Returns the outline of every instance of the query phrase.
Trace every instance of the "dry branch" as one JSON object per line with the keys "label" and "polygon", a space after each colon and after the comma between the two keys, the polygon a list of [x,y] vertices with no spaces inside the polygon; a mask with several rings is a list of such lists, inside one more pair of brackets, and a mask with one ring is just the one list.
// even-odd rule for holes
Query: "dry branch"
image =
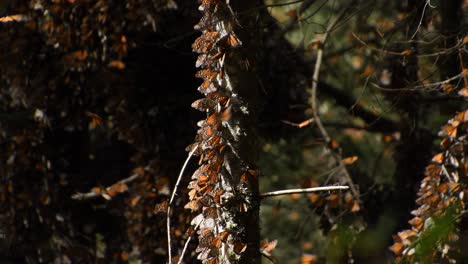
{"label": "dry branch", "polygon": [[298,189],[292,189],[276,191],[269,192],[261,194],[260,193],[260,198],[262,199],[270,197],[284,195],[295,194],[308,193],[324,191],[345,190],[349,189],[349,187],[347,186],[324,186],[322,187],[317,187]]}
{"label": "dry branch", "polygon": [[103,195],[104,194],[108,191],[111,190],[112,186],[116,185],[117,184],[126,184],[131,182],[141,176],[141,174],[136,173],[124,179],[117,182],[106,188],[104,192],[98,192],[92,191],[85,193],[77,193],[72,195],[71,198],[75,200],[85,200],[98,197]]}
{"label": "dry branch", "polygon": [[[187,165],[194,153],[197,149],[197,147],[196,147],[192,149],[192,150],[188,155],[181,169],[179,174],[168,204],[167,214],[166,218],[167,222],[166,221],[167,227],[168,251],[169,260],[169,264],[173,263],[172,262],[171,240],[171,227],[170,218],[172,205],[179,186],[184,172]],[[181,257],[182,258],[183,254]]]}
{"label": "dry branch", "polygon": [[[323,56],[323,48],[326,42],[329,35],[339,20],[346,14],[349,9],[356,1],[352,1],[346,8],[342,10],[338,16],[328,25],[325,33],[318,46],[317,52],[317,56],[312,79],[311,98],[311,106],[313,114],[313,117],[321,134],[328,146],[331,139],[328,133],[323,125],[319,116],[317,105],[317,89],[319,81],[319,77]],[[333,149],[329,149],[333,157],[342,169],[342,170],[347,182],[349,183],[352,194],[357,198],[359,197],[359,192],[354,186],[351,178],[349,174],[342,161],[341,155]]]}

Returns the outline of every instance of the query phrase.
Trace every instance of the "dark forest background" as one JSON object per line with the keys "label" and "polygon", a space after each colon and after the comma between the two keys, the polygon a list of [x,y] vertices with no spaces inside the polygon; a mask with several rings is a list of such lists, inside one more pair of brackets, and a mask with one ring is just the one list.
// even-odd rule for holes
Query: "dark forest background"
{"label": "dark forest background", "polygon": [[[260,149],[260,192],[340,184],[356,186],[358,197],[339,191],[270,197],[262,201],[260,212],[263,263],[348,263],[392,263],[396,261],[443,263],[451,258],[465,264],[468,259],[466,248],[468,230],[465,203],[467,192],[468,113],[467,38],[467,1],[457,0],[445,1],[407,0],[401,1],[266,0],[255,1],[255,7],[235,14],[256,20],[255,28],[243,28],[257,34],[258,42],[251,62],[260,91],[259,120],[255,125]],[[97,0],[42,0],[16,1],[0,0],[0,263],[163,263],[167,262],[166,207],[180,169],[187,156],[186,147],[193,142],[202,114],[189,106],[202,96],[197,89],[201,81],[195,77],[197,55],[192,50],[192,44],[201,34],[194,27],[201,18],[198,1],[148,0],[109,1]],[[186,188],[182,188],[173,208],[173,252],[180,252],[188,236],[192,214],[183,207],[188,201]],[[312,104],[312,79],[319,51],[323,53],[317,90],[318,114],[331,139],[325,139],[315,122]],[[188,263],[196,263],[194,241],[185,258]],[[435,188],[428,190],[421,185],[423,178]],[[189,165],[187,175],[196,169],[195,158]],[[182,185],[187,186],[190,177],[185,175]]]}

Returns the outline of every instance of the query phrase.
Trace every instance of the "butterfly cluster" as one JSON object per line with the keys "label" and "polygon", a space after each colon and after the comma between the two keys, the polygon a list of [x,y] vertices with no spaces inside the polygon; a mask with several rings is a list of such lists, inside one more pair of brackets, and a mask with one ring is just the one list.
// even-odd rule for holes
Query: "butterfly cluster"
{"label": "butterfly cluster", "polygon": [[230,263],[239,259],[241,254],[247,249],[247,243],[241,239],[236,224],[230,223],[228,219],[233,219],[233,215],[245,213],[249,210],[247,202],[243,198],[236,194],[236,188],[232,181],[233,178],[238,178],[240,182],[246,183],[258,174],[256,170],[246,167],[240,171],[231,171],[226,160],[226,156],[239,157],[230,141],[234,137],[229,129],[233,116],[240,103],[236,97],[224,66],[243,44],[233,30],[235,26],[232,12],[228,4],[220,0],[201,0],[199,10],[203,12],[203,16],[195,28],[202,31],[202,35],[194,41],[192,47],[193,51],[199,54],[196,65],[199,70],[195,76],[203,80],[198,89],[205,97],[193,102],[192,107],[207,114],[206,118],[198,123],[199,127],[194,143],[188,147],[188,151],[194,151],[195,155],[200,157],[199,167],[194,173],[189,184],[189,201],[184,208],[200,213],[192,221],[192,225],[198,226],[198,237],[199,243],[197,248],[198,258],[204,263]]}
{"label": "butterfly cluster", "polygon": [[[467,158],[468,148],[468,110],[459,113],[445,124],[439,133],[442,138],[440,145],[442,151],[434,156],[431,162],[426,168],[424,177],[421,183],[416,202],[419,207],[411,212],[414,216],[409,222],[411,229],[402,231],[393,237],[394,243],[391,248],[399,260],[406,259],[412,263],[419,258],[425,262],[438,263],[453,263],[454,243],[459,240],[458,234],[466,234],[467,230],[460,230],[461,233],[457,232],[457,227],[447,230],[438,239],[440,243],[438,248],[433,248],[425,254],[423,250],[424,241],[435,235],[429,233],[437,227],[437,220],[446,217],[452,217],[451,224],[463,222],[463,214],[467,208],[467,200],[468,190],[467,186],[468,178],[468,162]],[[453,215],[449,215],[451,211]]]}

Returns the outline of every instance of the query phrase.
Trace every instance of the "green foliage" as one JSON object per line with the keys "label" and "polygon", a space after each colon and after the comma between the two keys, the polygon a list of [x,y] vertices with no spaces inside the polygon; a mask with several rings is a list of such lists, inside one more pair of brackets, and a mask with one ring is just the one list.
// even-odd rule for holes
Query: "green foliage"
{"label": "green foliage", "polygon": [[419,236],[417,240],[412,243],[411,247],[408,248],[401,261],[401,263],[411,264],[412,263],[432,263],[437,260],[435,248],[439,251],[448,253],[451,243],[450,238],[454,236],[457,230],[458,217],[459,213],[458,214],[459,203],[454,203],[449,207],[440,215],[428,218],[425,222],[424,229]]}

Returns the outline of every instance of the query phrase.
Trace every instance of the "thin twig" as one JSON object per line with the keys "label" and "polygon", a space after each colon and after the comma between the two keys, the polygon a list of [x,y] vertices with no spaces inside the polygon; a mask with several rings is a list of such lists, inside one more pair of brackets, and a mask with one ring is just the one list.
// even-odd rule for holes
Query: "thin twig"
{"label": "thin twig", "polygon": [[192,151],[188,154],[188,156],[185,161],[178,176],[178,178],[175,185],[168,205],[167,214],[167,226],[168,252],[169,264],[172,264],[172,260],[171,241],[171,233],[170,216],[172,205],[174,199],[181,180],[186,167],[189,161],[198,147],[194,147]]}
{"label": "thin twig", "polygon": [[271,263],[276,264],[278,263],[277,260],[276,260],[271,256],[270,256],[265,253],[261,251],[260,250],[260,254],[271,262]]}
{"label": "thin twig", "polygon": [[436,90],[442,87],[444,86],[442,85],[448,84],[453,81],[459,79],[461,79],[468,75],[468,71],[467,70],[463,70],[462,72],[454,76],[443,81],[426,84],[411,86],[412,88],[391,88],[382,87],[377,84],[373,83],[371,85],[376,88],[383,91],[390,92],[410,91],[414,91],[422,89],[429,90]]}
{"label": "thin twig", "polygon": [[[362,45],[369,49],[369,50],[379,52],[390,55],[402,56],[403,57],[408,56],[405,51],[400,52],[388,50],[386,49],[373,47],[361,39],[353,32],[351,32],[352,36]],[[460,48],[464,46],[464,44],[463,40],[459,40],[457,44],[451,47],[443,49],[443,50],[437,52],[422,54],[415,54],[414,56],[419,57],[417,58],[432,57],[440,56],[442,55],[451,53],[456,51],[460,49]],[[402,43],[417,43],[419,42],[411,41],[406,41]]]}
{"label": "thin twig", "polygon": [[[98,197],[106,193],[104,192],[99,192],[89,191],[91,192],[83,193],[77,193],[72,195],[71,198],[75,200],[84,200]],[[141,175],[137,173],[130,176],[129,177],[119,181],[110,186],[106,188],[105,187],[105,191],[109,191],[115,184],[126,184],[133,181],[134,180],[141,176]]]}
{"label": "thin twig", "polygon": [[184,245],[183,249],[177,264],[181,264],[183,260],[183,258],[190,242],[193,234],[195,233],[200,225],[203,221],[199,221],[199,223],[195,226],[193,231],[187,239],[187,240]]}
{"label": "thin twig", "polygon": [[309,118],[311,119],[308,119],[299,123],[295,123],[287,120],[280,120],[284,123],[295,127],[302,128],[307,126],[312,123],[314,119],[313,118]]}
{"label": "thin twig", "polygon": [[430,0],[427,0],[422,11],[421,17],[417,27],[414,33],[411,37],[410,40],[414,39],[414,38],[419,30],[421,26],[425,15],[425,11],[428,5],[432,8],[436,8],[434,7],[430,4]]}
{"label": "thin twig", "polygon": [[[317,56],[312,80],[311,97],[311,106],[314,120],[322,136],[327,144],[332,140],[322,123],[318,113],[317,102],[317,90],[319,79],[320,70],[322,62],[323,56],[323,48],[325,44],[330,33],[340,19],[347,13],[348,9],[352,7],[356,1],[351,1],[347,7],[343,9],[339,15],[327,26],[327,29],[321,41],[317,51]],[[340,154],[331,149],[330,150],[332,155],[341,168],[346,179],[350,186],[351,191],[355,197],[359,197],[359,194],[352,182],[352,180],[347,170],[342,161]]]}
{"label": "thin twig", "polygon": [[292,189],[276,191],[260,194],[261,199],[274,196],[286,195],[293,194],[308,193],[324,191],[342,190],[346,190],[350,188],[347,186],[325,186],[323,187],[317,187],[298,189]]}
{"label": "thin twig", "polygon": [[[304,0],[300,6],[296,9],[296,15],[291,19],[289,21],[277,34],[278,37],[283,37],[283,35],[287,32],[288,32],[294,27],[297,22],[300,22],[300,17],[303,12],[307,10],[310,6],[316,2],[316,0]],[[319,9],[313,13],[315,13],[319,10],[320,10],[323,5],[318,8]],[[326,0],[325,3],[327,2]]]}

